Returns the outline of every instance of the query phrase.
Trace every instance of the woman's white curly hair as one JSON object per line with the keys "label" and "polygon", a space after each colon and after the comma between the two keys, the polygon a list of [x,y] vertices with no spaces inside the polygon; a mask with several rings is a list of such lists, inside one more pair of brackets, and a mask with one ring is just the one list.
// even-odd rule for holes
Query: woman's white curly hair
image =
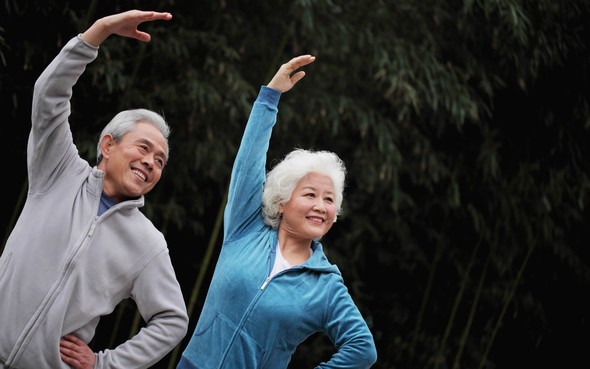
{"label": "woman's white curly hair", "polygon": [[262,201],[262,211],[265,223],[276,230],[281,222],[280,205],[284,204],[290,200],[293,191],[301,179],[309,173],[316,173],[330,177],[334,186],[335,196],[334,202],[336,207],[336,216],[341,214],[346,175],[346,168],[344,163],[335,153],[327,151],[319,151],[300,149],[296,149],[292,151],[267,174],[263,190]]}

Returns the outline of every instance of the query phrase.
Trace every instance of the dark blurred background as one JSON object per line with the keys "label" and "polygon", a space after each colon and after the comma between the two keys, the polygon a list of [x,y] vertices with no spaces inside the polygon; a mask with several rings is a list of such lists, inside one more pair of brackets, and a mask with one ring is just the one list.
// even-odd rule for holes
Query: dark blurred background
{"label": "dark blurred background", "polygon": [[[278,160],[294,147],[334,150],[343,158],[349,171],[343,215],[323,240],[330,260],[339,266],[352,295],[375,336],[379,357],[374,369],[546,368],[589,368],[590,198],[590,4],[587,0],[421,1],[294,0],[254,1],[123,1],[5,0],[0,7],[0,107],[3,117],[0,132],[6,163],[2,182],[7,200],[0,214],[1,251],[23,204],[26,188],[26,143],[30,125],[32,88],[37,77],[70,38],[85,30],[98,17],[133,8],[172,12],[173,21],[144,24],[153,39],[149,44],[113,36],[102,45],[98,58],[75,85],[71,125],[80,153],[94,165],[96,141],[103,126],[121,109],[144,107],[163,113],[172,125],[170,161],[158,186],[147,196],[144,211],[165,234],[192,319],[187,339],[153,368],[173,368],[196,325],[221,243],[221,216],[231,167],[253,99],[282,63],[299,54],[310,53],[317,57],[301,84],[281,98],[278,123],[273,134],[269,157]],[[113,347],[143,325],[132,301],[126,301],[101,322],[92,346],[96,350]],[[335,351],[324,335],[311,336],[295,353],[290,369],[312,368]]]}

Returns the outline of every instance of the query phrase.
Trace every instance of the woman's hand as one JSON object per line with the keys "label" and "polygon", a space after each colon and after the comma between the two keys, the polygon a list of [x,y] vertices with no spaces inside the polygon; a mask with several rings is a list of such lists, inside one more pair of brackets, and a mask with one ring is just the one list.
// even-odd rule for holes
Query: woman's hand
{"label": "woman's hand", "polygon": [[302,56],[295,57],[288,62],[282,65],[267,86],[268,87],[275,89],[283,93],[290,90],[295,84],[305,76],[305,71],[295,71],[303,66],[310,64],[315,60],[315,56],[307,55],[300,55]]}

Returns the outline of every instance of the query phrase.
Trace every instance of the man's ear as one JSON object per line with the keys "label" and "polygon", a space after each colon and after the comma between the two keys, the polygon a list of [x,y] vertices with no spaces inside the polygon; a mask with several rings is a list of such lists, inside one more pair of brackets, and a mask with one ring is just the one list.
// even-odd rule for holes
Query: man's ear
{"label": "man's ear", "polygon": [[106,135],[102,137],[100,144],[101,151],[102,155],[102,157],[108,159],[110,155],[112,149],[115,144],[115,140],[111,134],[106,134]]}

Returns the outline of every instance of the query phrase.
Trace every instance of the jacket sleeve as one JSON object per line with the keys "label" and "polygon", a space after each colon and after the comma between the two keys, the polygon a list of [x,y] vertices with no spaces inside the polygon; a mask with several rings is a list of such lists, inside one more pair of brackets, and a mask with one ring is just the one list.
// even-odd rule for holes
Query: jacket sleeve
{"label": "jacket sleeve", "polygon": [[186,335],[188,327],[188,317],[182,293],[176,278],[167,248],[149,262],[140,274],[134,284],[132,291],[132,296],[142,317],[146,323],[136,335],[112,350],[98,351],[95,369],[145,369],[154,365],[173,349]]}
{"label": "jacket sleeve", "polygon": [[364,369],[369,368],[377,361],[377,354],[375,344],[371,333],[368,326],[354,302],[342,280],[335,290],[326,308],[326,321],[325,332],[330,339],[336,346],[337,352],[333,355],[329,361],[322,363],[315,368],[317,369]]}
{"label": "jacket sleeve", "polygon": [[273,128],[277,120],[278,104],[281,95],[279,91],[262,86],[250,114],[233,167],[231,177],[227,203],[224,215],[224,240],[231,240],[233,236],[238,237],[248,222],[259,220],[263,226],[262,218],[260,213],[262,197],[262,191],[266,173],[266,157]]}
{"label": "jacket sleeve", "polygon": [[31,129],[27,149],[29,187],[31,192],[43,192],[59,178],[66,176],[68,171],[79,171],[89,165],[79,157],[77,149],[74,145],[68,119],[71,113],[70,101],[73,88],[88,64],[97,58],[98,48],[85,43],[78,35],[70,40],[45,69],[35,82],[32,102]]}

